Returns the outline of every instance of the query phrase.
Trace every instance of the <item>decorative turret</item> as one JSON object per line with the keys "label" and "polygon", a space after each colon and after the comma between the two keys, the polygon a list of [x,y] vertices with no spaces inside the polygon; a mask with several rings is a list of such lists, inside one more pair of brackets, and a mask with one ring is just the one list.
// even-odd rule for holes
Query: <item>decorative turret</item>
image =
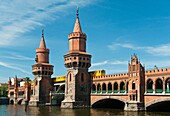
{"label": "decorative turret", "polygon": [[68,35],[69,41],[69,53],[64,56],[65,60],[65,62],[64,63],[66,68],[76,67],[83,68],[89,68],[91,65],[91,55],[87,53],[86,52],[86,34],[82,32],[82,30],[80,24],[78,11],[79,11],[77,7],[76,20],[73,31],[72,33]]}
{"label": "decorative turret", "polygon": [[74,27],[73,32],[68,35],[69,41],[69,53],[76,52],[86,52],[86,34],[82,32],[82,31],[80,23],[79,18],[78,14],[79,16],[78,11],[79,11],[77,7],[76,19]]}
{"label": "decorative turret", "polygon": [[67,72],[65,86],[65,98],[62,102],[61,107],[64,108],[84,107],[89,107],[90,105],[90,95],[91,85],[91,81],[90,77],[88,73],[88,69],[91,65],[91,55],[87,53],[86,52],[86,34],[82,32],[79,19],[78,9],[77,8],[76,19],[76,20],[73,31],[72,33],[68,35],[69,45],[69,50],[68,54],[64,55],[64,60],[65,58],[64,64],[67,69]]}
{"label": "decorative turret", "polygon": [[42,37],[40,43],[39,48],[36,49],[36,58],[35,59],[36,63],[49,63],[49,50],[50,49],[46,48],[46,46],[44,38],[44,29],[42,29]]}
{"label": "decorative turret", "polygon": [[39,48],[36,49],[36,59],[35,57],[36,64],[32,65],[32,73],[33,73],[35,77],[34,82],[34,87],[33,92],[34,94],[32,98],[31,97],[30,105],[35,106],[40,105],[38,104],[42,104],[49,103],[50,101],[50,92],[52,89],[51,75],[53,74],[53,65],[49,64],[49,49],[47,48],[46,47],[44,36],[44,28],[42,31],[42,37],[40,43]]}
{"label": "decorative turret", "polygon": [[131,57],[131,61],[128,65],[128,73],[129,77],[128,82],[129,86],[128,84],[128,90],[129,102],[125,105],[127,105],[125,109],[128,110],[132,110],[136,111],[139,110],[143,110],[144,106],[144,97],[142,95],[144,94],[145,88],[145,70],[144,68],[138,59],[136,54],[135,54]]}

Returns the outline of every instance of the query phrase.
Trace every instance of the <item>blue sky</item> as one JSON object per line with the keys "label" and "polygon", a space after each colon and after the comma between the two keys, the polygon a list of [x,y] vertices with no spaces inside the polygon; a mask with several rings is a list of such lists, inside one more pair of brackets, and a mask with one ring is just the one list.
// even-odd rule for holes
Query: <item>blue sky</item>
{"label": "blue sky", "polygon": [[54,0],[37,0],[39,1],[31,0],[7,0],[3,1],[0,1],[0,33],[1,37],[0,46],[0,82],[7,82],[8,78],[16,75],[19,77],[29,77],[33,80],[34,76],[31,72],[31,65],[35,63],[34,59],[35,57],[35,50],[39,45],[41,37],[41,29],[45,28],[45,37],[46,45],[50,50],[50,63],[54,65],[54,72],[53,76],[66,75],[66,69],[63,64],[64,60],[62,56],[68,52],[68,34],[72,32],[75,21],[75,12],[76,6],[79,6],[80,21],[83,32],[87,34],[87,52],[92,54],[92,65],[90,70],[105,69],[108,74],[128,72],[127,71],[128,62],[133,54],[136,53],[142,64],[145,64],[146,69],[153,69],[155,64],[159,67],[170,67],[170,7],[170,1],[168,0],[126,0]]}

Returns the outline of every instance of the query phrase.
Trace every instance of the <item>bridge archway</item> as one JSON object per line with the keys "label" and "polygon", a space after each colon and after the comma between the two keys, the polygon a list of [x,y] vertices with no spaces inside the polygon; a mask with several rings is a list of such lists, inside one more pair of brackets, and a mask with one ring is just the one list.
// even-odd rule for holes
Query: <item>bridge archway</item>
{"label": "bridge archway", "polygon": [[124,110],[125,105],[125,101],[124,100],[115,98],[116,99],[112,98],[100,98],[102,99],[97,99],[96,101],[91,104],[92,108],[107,108],[120,109]]}
{"label": "bridge archway", "polygon": [[163,89],[163,82],[159,77],[156,81],[156,88],[155,86],[156,90],[156,93],[162,93]]}
{"label": "bridge archway", "polygon": [[20,99],[19,98],[18,103],[20,106],[21,104],[23,100],[24,99]]}
{"label": "bridge archway", "polygon": [[170,105],[169,107],[170,102],[170,98],[161,98],[154,100],[150,102],[145,105],[146,109],[146,110],[151,111],[170,111]]}
{"label": "bridge archway", "polygon": [[14,104],[14,100],[12,98],[10,101],[10,104],[14,105],[12,104]]}

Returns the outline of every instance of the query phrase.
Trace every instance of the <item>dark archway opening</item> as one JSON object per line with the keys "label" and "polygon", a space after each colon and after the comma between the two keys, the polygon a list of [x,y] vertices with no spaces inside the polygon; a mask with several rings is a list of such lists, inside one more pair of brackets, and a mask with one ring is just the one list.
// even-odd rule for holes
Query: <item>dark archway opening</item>
{"label": "dark archway opening", "polygon": [[169,113],[170,109],[170,104],[169,106],[170,102],[170,101],[162,101],[164,102],[159,102],[151,105],[146,108],[147,111],[168,111]]}
{"label": "dark archway opening", "polygon": [[18,101],[18,104],[21,105],[23,99],[22,99]]}
{"label": "dark archway opening", "polygon": [[102,85],[102,93],[106,93],[106,84],[104,82]]}
{"label": "dark archway opening", "polygon": [[120,93],[124,93],[125,91],[125,84],[126,83],[122,82],[120,84]]}
{"label": "dark archway opening", "polygon": [[14,100],[10,100],[10,104],[14,105],[12,104],[14,104]]}
{"label": "dark archway opening", "polygon": [[112,84],[110,82],[108,85],[108,93],[112,93]]}
{"label": "dark archway opening", "polygon": [[161,79],[157,79],[156,82],[156,93],[162,93],[163,91],[163,83]]}
{"label": "dark archway opening", "polygon": [[94,83],[92,86],[92,93],[96,93],[96,87]]}
{"label": "dark archway opening", "polygon": [[153,93],[153,82],[150,78],[147,82],[147,93]]}
{"label": "dark archway opening", "polygon": [[116,81],[114,84],[114,93],[118,93],[118,83]]}
{"label": "dark archway opening", "polygon": [[109,108],[116,109],[120,109],[124,110],[125,103],[121,101],[114,99],[105,99],[101,100],[97,102],[92,105],[92,108]]}
{"label": "dark archway opening", "polygon": [[64,93],[65,91],[65,85],[60,85],[57,90],[57,93]]}
{"label": "dark archway opening", "polygon": [[101,91],[101,86],[98,82],[97,89],[97,93],[100,93]]}

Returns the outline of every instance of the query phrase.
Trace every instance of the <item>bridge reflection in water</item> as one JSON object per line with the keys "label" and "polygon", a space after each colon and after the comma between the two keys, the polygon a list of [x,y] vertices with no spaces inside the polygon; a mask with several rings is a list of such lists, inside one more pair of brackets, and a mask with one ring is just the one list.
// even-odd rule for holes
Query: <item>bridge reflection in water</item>
{"label": "bridge reflection in water", "polygon": [[26,113],[24,110],[24,105],[0,105],[0,115],[3,116],[3,115],[6,116],[31,116],[29,115],[34,116],[68,116],[104,116],[108,115],[119,116],[123,115],[124,116],[165,116],[165,115],[169,116],[170,114],[170,112],[128,112],[122,110],[107,108],[99,108],[93,109],[95,108],[88,109],[90,108],[76,109],[60,109],[60,107],[52,106],[33,107],[29,107]]}

